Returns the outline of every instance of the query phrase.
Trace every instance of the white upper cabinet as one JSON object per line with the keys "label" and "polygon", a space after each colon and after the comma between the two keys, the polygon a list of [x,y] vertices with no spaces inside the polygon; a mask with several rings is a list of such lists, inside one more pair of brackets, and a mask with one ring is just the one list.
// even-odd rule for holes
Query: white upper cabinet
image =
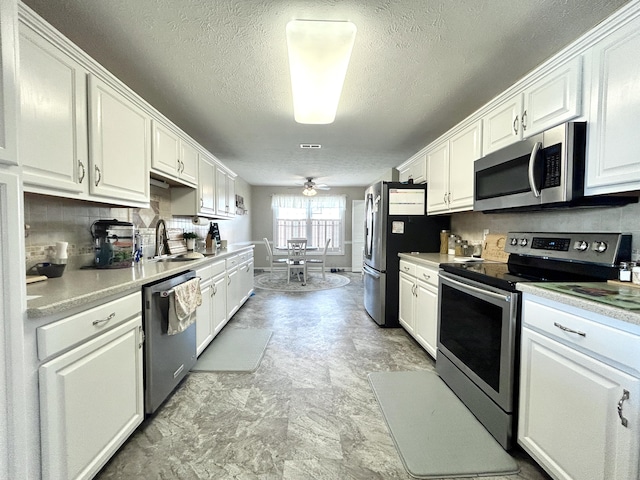
{"label": "white upper cabinet", "polygon": [[235,176],[233,175],[220,165],[218,165],[216,169],[216,186],[215,190],[216,198],[216,215],[222,217],[231,217],[235,216]]}
{"label": "white upper cabinet", "polygon": [[475,121],[453,135],[447,140],[437,145],[427,153],[427,164],[429,181],[427,185],[427,214],[447,213],[471,210],[473,206],[473,162],[481,156],[481,121]]}
{"label": "white upper cabinet", "polygon": [[186,140],[173,128],[158,120],[153,119],[153,146],[151,166],[152,172],[187,185],[195,186],[197,182],[198,154],[196,147]]}
{"label": "white upper cabinet", "polygon": [[427,183],[427,162],[426,155],[420,153],[417,157],[406,162],[398,168],[399,172],[399,182],[407,182],[411,181],[416,184]]}
{"label": "white upper cabinet", "polygon": [[214,160],[210,156],[201,155],[199,160],[198,179],[199,207],[199,213],[206,215],[214,215],[215,213],[216,202],[215,193],[215,174],[216,168]]}
{"label": "white upper cabinet", "polygon": [[0,0],[0,163],[18,165],[16,128],[17,120],[17,95],[16,46],[16,2]]}
{"label": "white upper cabinet", "polygon": [[149,205],[149,167],[151,152],[151,134],[150,117],[144,110],[102,80],[93,75],[89,75],[90,160],[92,177],[89,192],[94,195],[116,198],[126,202],[135,202]]}
{"label": "white upper cabinet", "polygon": [[521,119],[522,105],[522,94],[518,93],[504,102],[495,107],[484,116],[483,121],[483,141],[482,150],[485,155],[512,144],[522,139]]}
{"label": "white upper cabinet", "polygon": [[523,97],[522,130],[524,139],[528,137],[575,118],[581,114],[581,100],[582,68],[583,60],[582,56],[578,56],[561,65],[525,89]]}
{"label": "white upper cabinet", "polygon": [[629,21],[596,44],[592,50],[591,95],[591,108],[588,121],[587,173],[585,192],[590,195],[640,190],[640,137],[637,126],[640,113],[640,14],[637,8]]}
{"label": "white upper cabinet", "polygon": [[87,149],[87,71],[77,62],[30,27],[20,22],[20,91],[21,107],[19,141],[23,179],[26,191],[49,193],[53,190],[74,194],[87,193],[89,180]]}
{"label": "white upper cabinet", "polygon": [[578,56],[544,74],[527,86],[504,101],[495,106],[483,116],[483,143],[482,148],[483,156],[519,141],[581,115],[582,57]]}

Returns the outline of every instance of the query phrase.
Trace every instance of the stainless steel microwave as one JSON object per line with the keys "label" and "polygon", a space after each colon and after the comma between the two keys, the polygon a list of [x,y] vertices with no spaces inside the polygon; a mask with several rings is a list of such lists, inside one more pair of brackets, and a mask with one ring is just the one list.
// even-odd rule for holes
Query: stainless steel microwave
{"label": "stainless steel microwave", "polygon": [[476,160],[474,164],[474,210],[485,211],[552,205],[556,206],[569,204],[583,197],[584,185],[586,137],[586,122],[570,122],[565,123]]}

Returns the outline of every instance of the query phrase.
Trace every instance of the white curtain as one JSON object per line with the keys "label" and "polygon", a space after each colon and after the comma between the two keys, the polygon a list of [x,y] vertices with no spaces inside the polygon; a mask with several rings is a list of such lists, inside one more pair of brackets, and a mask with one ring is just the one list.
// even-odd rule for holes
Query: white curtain
{"label": "white curtain", "polygon": [[324,195],[312,197],[306,197],[302,195],[286,195],[274,194],[272,197],[272,208],[306,208],[309,204],[314,208],[339,208],[342,210],[346,210],[346,195]]}

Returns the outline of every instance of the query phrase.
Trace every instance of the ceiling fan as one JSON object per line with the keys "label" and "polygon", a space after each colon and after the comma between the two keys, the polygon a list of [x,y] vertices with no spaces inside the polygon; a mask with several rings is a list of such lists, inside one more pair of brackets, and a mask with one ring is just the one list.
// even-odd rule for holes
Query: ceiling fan
{"label": "ceiling fan", "polygon": [[313,196],[317,194],[317,190],[328,190],[331,188],[324,184],[319,184],[314,182],[312,177],[308,177],[306,182],[301,185],[304,187],[302,194],[308,196]]}

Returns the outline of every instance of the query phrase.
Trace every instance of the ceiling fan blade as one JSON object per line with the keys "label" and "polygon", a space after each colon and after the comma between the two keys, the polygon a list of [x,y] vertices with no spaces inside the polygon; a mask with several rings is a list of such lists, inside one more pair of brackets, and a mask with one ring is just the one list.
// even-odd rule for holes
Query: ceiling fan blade
{"label": "ceiling fan blade", "polygon": [[330,190],[330,187],[326,185],[315,185],[314,189],[315,188],[319,190]]}

